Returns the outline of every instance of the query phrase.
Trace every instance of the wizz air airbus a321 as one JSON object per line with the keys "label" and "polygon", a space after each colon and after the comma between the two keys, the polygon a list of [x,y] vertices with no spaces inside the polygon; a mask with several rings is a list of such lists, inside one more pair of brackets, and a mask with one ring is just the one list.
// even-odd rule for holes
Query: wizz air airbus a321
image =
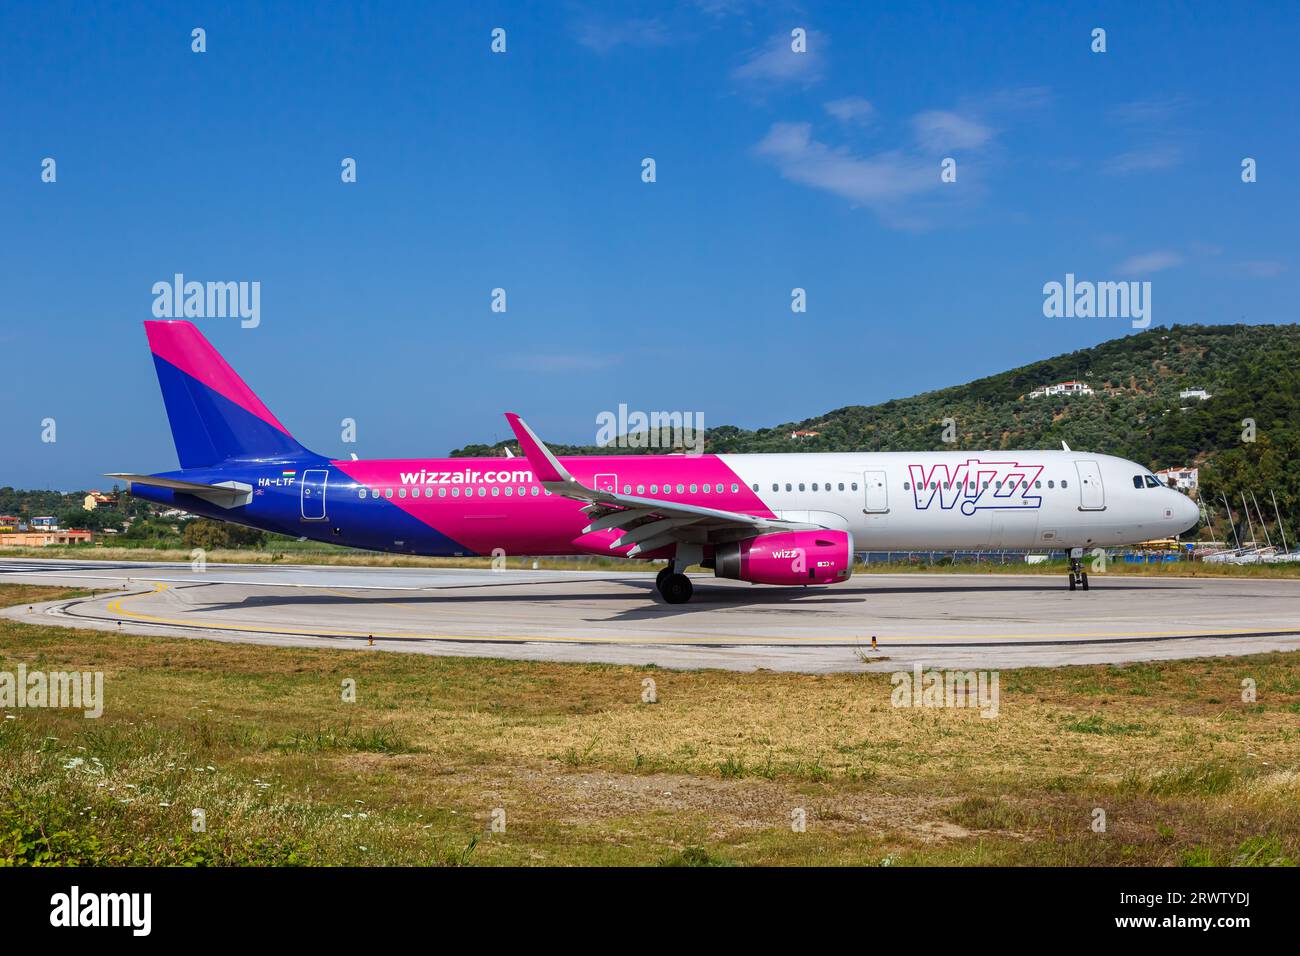
{"label": "wizz air airbus a321", "polygon": [[1080,561],[1085,549],[1129,544],[1182,532],[1197,523],[1198,506],[1135,463],[1107,455],[1069,451],[992,451],[584,456],[557,458],[518,415],[506,413],[524,458],[332,460],[300,445],[189,321],[149,321],[145,324],[181,468],[156,475],[119,474],[134,495],[196,514],[287,535],[378,551],[433,556],[583,554],[669,560],[656,582],[665,602],[688,602],[694,589],[684,570],[698,563],[724,578],[781,586],[833,584],[851,577],[854,550],[1066,549],[1070,554],[1069,587],[1089,587]]}

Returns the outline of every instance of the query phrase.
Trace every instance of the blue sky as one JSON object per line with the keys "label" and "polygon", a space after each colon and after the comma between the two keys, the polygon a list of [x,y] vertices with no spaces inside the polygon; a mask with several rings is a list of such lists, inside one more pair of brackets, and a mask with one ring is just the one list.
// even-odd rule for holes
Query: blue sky
{"label": "blue sky", "polygon": [[[465,442],[507,437],[502,410],[519,411],[545,438],[592,442],[602,409],[703,411],[707,425],[763,426],[948,385],[1132,332],[1126,319],[1044,318],[1042,286],[1071,272],[1088,280],[1151,280],[1153,323],[1296,322],[1297,107],[1294,5],[1098,4],[771,4],[702,0],[677,4],[215,5],[7,4],[0,13],[0,348],[0,486],[69,488],[100,484],[101,472],[176,467],[141,323],[152,315],[152,285],[181,271],[188,279],[261,282],[261,326],[248,330],[226,317],[196,322],[294,434],[323,454],[437,456]],[[938,181],[942,158],[957,159],[957,182]],[[1241,182],[1242,158],[1258,160],[1258,183]],[[357,420],[358,443],[340,442],[342,418]],[[357,159],[358,182],[340,182],[342,158]],[[792,288],[807,289],[808,312],[791,313]],[[506,288],[508,313],[490,312],[494,287]],[[506,29],[507,53],[490,52],[492,28]],[[192,28],[207,30],[207,53],[191,52]],[[793,28],[807,30],[807,52],[789,51]],[[1106,29],[1106,53],[1090,51],[1092,28]],[[642,158],[655,158],[657,182],[641,182]],[[57,442],[40,442],[44,418],[57,420]],[[43,158],[57,160],[57,182],[41,182]]]}

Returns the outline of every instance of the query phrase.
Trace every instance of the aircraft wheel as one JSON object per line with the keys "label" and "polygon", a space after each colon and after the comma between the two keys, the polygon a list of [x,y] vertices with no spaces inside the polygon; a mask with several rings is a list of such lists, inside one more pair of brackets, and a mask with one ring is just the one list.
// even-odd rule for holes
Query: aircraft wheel
{"label": "aircraft wheel", "polygon": [[1077,585],[1076,574],[1072,570],[1069,574],[1069,589],[1072,591],[1076,590]]}
{"label": "aircraft wheel", "polygon": [[693,594],[693,586],[687,575],[672,573],[665,580],[664,584],[659,590],[666,603],[673,604],[683,604],[690,600]]}
{"label": "aircraft wheel", "polygon": [[1085,591],[1089,590],[1089,586],[1088,577],[1086,572],[1081,572],[1080,576],[1082,588]]}
{"label": "aircraft wheel", "polygon": [[662,593],[667,579],[673,572],[672,564],[670,563],[658,572],[656,578],[656,586]]}

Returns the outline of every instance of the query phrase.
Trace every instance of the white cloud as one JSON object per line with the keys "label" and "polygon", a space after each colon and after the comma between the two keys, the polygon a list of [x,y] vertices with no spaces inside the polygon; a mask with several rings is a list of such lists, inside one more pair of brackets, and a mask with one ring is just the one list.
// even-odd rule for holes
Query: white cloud
{"label": "white cloud", "polygon": [[1182,256],[1172,251],[1154,251],[1147,253],[1141,254],[1130,257],[1119,264],[1116,268],[1117,272],[1122,275],[1133,276],[1149,275],[1153,273],[1180,266],[1183,262]]}
{"label": "white cloud", "polygon": [[622,45],[637,47],[662,46],[670,41],[670,32],[659,19],[634,19],[623,21],[605,20],[593,15],[585,15],[580,19],[573,23],[576,42],[603,55]]}
{"label": "white cloud", "polygon": [[920,113],[911,120],[916,136],[922,147],[933,152],[941,152],[956,149],[978,149],[991,140],[993,135],[991,128],[970,117],[947,111],[934,110]]}
{"label": "white cloud", "polygon": [[1170,168],[1181,162],[1182,152],[1180,148],[1171,144],[1144,147],[1120,154],[1106,161],[1102,167],[1104,171],[1113,175],[1125,175],[1133,173],[1147,172]]}
{"label": "white cloud", "polygon": [[1249,278],[1273,278],[1286,271],[1286,266],[1282,261],[1267,259],[1265,260],[1247,260],[1234,264],[1234,271]]}
{"label": "white cloud", "polygon": [[779,33],[770,39],[763,48],[752,53],[746,61],[733,69],[731,75],[734,80],[750,86],[776,86],[788,84],[810,85],[820,80],[824,69],[825,51],[830,42],[825,35],[813,30],[807,30],[805,52],[797,53],[792,50],[792,38],[790,32]]}
{"label": "white cloud", "polygon": [[789,180],[829,191],[857,203],[872,205],[898,200],[925,190],[939,183],[938,168],[934,163],[910,160],[897,152],[886,152],[867,157],[857,156],[844,147],[833,147],[812,138],[810,123],[775,123],[755,149],[758,154],[774,163],[782,175]]}
{"label": "white cloud", "polygon": [[1185,101],[1182,97],[1172,96],[1154,96],[1137,100],[1121,104],[1110,111],[1110,118],[1118,123],[1135,124],[1147,126],[1166,122],[1174,117],[1185,105]]}
{"label": "white cloud", "polygon": [[[908,124],[912,134],[896,147],[863,155],[847,147],[815,139],[810,122],[776,122],[754,149],[756,155],[772,163],[787,180],[830,192],[857,205],[868,205],[887,226],[916,230],[930,225],[916,207],[919,202],[934,210],[972,203],[982,196],[981,175],[997,155],[998,130],[985,119],[990,115],[1002,119],[1042,107],[1050,97],[1043,88],[1017,88],[964,99],[950,110],[931,110],[914,114]],[[850,96],[824,103],[827,113],[844,123],[865,124],[875,119],[875,107],[862,97]],[[981,157],[981,162],[963,167],[960,190],[942,186],[939,158],[951,150]]]}
{"label": "white cloud", "polygon": [[621,362],[622,357],[615,354],[585,353],[544,353],[510,354],[501,357],[501,364],[508,368],[524,371],[548,373],[584,371],[593,371],[608,368]]}
{"label": "white cloud", "polygon": [[869,101],[864,98],[856,96],[848,96],[825,103],[824,107],[827,113],[844,123],[868,126],[875,114],[875,108]]}

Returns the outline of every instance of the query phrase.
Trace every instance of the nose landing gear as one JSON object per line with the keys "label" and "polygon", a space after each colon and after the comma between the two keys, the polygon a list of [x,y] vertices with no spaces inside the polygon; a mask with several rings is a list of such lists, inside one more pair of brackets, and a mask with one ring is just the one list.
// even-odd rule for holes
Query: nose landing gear
{"label": "nose landing gear", "polygon": [[1089,590],[1089,586],[1087,573],[1081,570],[1081,559],[1072,553],[1069,559],[1069,587],[1072,592],[1080,587],[1085,591]]}

